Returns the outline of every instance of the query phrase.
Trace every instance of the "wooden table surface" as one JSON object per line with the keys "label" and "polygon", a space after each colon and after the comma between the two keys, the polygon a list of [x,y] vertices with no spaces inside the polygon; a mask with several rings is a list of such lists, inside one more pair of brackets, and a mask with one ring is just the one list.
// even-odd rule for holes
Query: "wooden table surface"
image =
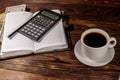
{"label": "wooden table surface", "polygon": [[26,4],[29,9],[30,7],[30,11],[33,12],[46,8],[49,9],[58,9],[65,10],[69,16],[70,17],[69,22],[69,23],[74,25],[74,30],[70,32],[73,46],[74,47],[76,42],[80,39],[81,33],[87,29],[92,28],[100,28],[108,32],[110,36],[114,36],[117,40],[117,44],[115,48],[115,56],[113,60],[108,64],[104,66],[98,67],[91,67],[83,64],[77,60],[74,54],[74,50],[53,53],[39,54],[41,55],[23,57],[0,61],[0,80],[118,80],[118,78],[120,74],[120,1],[118,0],[0,0],[0,13],[4,12],[6,7],[11,6],[23,4]]}

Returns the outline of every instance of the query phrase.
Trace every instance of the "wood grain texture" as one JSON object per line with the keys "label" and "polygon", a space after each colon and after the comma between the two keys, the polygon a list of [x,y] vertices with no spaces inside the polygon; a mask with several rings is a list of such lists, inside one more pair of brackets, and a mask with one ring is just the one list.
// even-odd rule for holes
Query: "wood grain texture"
{"label": "wood grain texture", "polygon": [[75,46],[75,43],[79,40],[81,35],[84,30],[91,28],[100,28],[106,31],[111,35],[109,36],[114,36],[117,40],[117,44],[115,48],[116,53],[114,59],[108,64],[104,66],[98,67],[91,67],[83,64],[77,60],[74,54],[74,50],[60,52],[52,53],[48,53],[39,55],[23,57],[19,58],[12,59],[0,61],[0,80],[117,80],[120,73],[120,1],[118,0],[68,0],[21,0],[0,0],[0,13],[4,12],[6,7],[11,6],[22,4],[27,4],[27,7],[30,8],[31,12],[34,12],[45,8],[50,9],[58,9],[65,10],[70,19],[69,18],[69,23],[74,25],[74,30],[70,32],[73,46]]}

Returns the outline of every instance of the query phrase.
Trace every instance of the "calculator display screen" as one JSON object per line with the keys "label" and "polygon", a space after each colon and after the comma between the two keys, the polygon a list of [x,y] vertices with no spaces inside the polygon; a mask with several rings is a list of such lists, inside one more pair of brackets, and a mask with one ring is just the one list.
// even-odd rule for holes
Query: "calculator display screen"
{"label": "calculator display screen", "polygon": [[42,14],[51,18],[55,20],[56,20],[60,17],[56,15],[49,12],[44,11],[40,14]]}

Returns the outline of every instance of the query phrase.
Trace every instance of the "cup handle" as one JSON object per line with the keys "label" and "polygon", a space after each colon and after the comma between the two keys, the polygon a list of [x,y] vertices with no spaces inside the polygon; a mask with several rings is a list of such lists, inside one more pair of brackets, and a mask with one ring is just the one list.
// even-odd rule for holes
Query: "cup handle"
{"label": "cup handle", "polygon": [[116,38],[112,37],[111,36],[108,47],[111,48],[113,48],[117,43]]}

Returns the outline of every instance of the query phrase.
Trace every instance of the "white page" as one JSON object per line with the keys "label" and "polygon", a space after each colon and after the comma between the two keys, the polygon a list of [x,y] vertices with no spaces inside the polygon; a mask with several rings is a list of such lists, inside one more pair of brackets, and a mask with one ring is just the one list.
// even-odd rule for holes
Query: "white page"
{"label": "white page", "polygon": [[21,50],[34,50],[33,41],[19,33],[18,33],[11,39],[10,40],[7,36],[18,28],[22,25],[32,17],[32,13],[28,12],[15,12],[13,13],[9,13],[6,15],[5,22],[5,26],[3,36],[2,47],[1,51],[4,52],[14,51]]}
{"label": "white page", "polygon": [[[43,49],[47,48],[45,49],[51,48],[52,51],[52,47],[55,48],[55,46],[59,46],[67,45],[67,44],[66,40],[63,26],[62,21],[61,19],[51,30],[47,33],[39,43],[37,42],[34,43],[35,47],[35,50]],[[58,10],[53,10],[56,12],[60,13],[60,11]],[[56,48],[57,48],[58,47],[56,47]]]}

